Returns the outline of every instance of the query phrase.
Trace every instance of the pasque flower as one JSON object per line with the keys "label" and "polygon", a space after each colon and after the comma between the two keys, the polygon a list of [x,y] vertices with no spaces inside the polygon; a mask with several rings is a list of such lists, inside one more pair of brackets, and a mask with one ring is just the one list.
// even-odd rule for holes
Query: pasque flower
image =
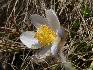
{"label": "pasque flower", "polygon": [[28,31],[24,32],[20,35],[20,39],[24,45],[25,45],[29,48],[33,49],[37,49],[41,48],[42,49],[38,54],[37,56],[39,56],[39,58],[43,58],[46,57],[46,56],[51,54],[54,55],[57,53],[58,43],[59,43],[61,38],[60,39],[60,34],[62,36],[63,35],[63,31],[61,30],[60,32],[60,24],[58,19],[55,13],[52,9],[48,9],[50,10],[45,10],[45,13],[46,17],[45,18],[39,15],[35,14],[31,15],[30,19],[32,23],[36,28],[37,29],[35,33],[35,31]]}

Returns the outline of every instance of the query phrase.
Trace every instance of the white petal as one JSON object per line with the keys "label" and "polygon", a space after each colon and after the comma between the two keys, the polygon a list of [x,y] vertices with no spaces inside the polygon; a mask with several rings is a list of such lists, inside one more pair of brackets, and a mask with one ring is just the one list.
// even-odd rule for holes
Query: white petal
{"label": "white petal", "polygon": [[43,48],[40,52],[38,52],[37,56],[38,54],[39,59],[44,59],[52,53],[50,52],[50,50],[51,52],[50,47],[45,47],[47,48]]}
{"label": "white petal", "polygon": [[56,31],[60,28],[60,24],[57,16],[56,17],[56,13],[51,9],[50,10],[46,10],[46,17],[48,21],[48,22],[52,28]]}
{"label": "white petal", "polygon": [[58,36],[52,45],[51,50],[52,55],[55,55],[53,56],[57,55],[58,51],[58,45],[61,39],[60,39]]}
{"label": "white petal", "polygon": [[58,36],[62,38],[64,37],[64,29],[63,28],[59,28],[57,34],[58,32]]}
{"label": "white petal", "polygon": [[33,25],[37,28],[41,25],[44,24],[48,25],[47,24],[47,20],[41,16],[36,14],[32,14],[34,15],[31,15],[30,19]]}
{"label": "white petal", "polygon": [[51,52],[50,47],[45,47],[47,48],[43,48],[41,49],[33,55],[32,56],[33,61],[37,62],[41,62],[45,60],[47,56],[50,56],[51,54]]}
{"label": "white petal", "polygon": [[53,44],[51,48],[51,51],[52,55],[56,55],[58,51],[58,45],[54,44]]}
{"label": "white petal", "polygon": [[38,40],[34,38],[35,32],[31,31],[25,31],[27,32],[23,32],[20,36],[20,39],[24,45],[25,45],[29,48],[33,49],[37,49],[40,48],[39,43],[38,45]]}

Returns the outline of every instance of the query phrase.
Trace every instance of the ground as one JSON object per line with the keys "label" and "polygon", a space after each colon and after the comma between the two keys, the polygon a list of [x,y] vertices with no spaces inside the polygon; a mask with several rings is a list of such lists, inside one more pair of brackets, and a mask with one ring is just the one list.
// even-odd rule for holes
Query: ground
{"label": "ground", "polygon": [[33,14],[37,14],[41,15],[45,17],[44,14],[45,13],[44,9],[48,9],[52,8],[56,13],[60,22],[61,26],[65,28],[68,32],[68,34],[66,38],[66,43],[64,47],[64,53],[67,59],[72,63],[73,67],[74,67],[78,70],[88,69],[92,70],[93,58],[93,12],[93,7],[92,9],[93,3],[92,5],[93,1],[91,0],[0,0],[0,70],[64,70],[64,66],[62,67],[60,62],[56,59],[52,57],[47,58],[44,62],[38,63],[34,63],[31,61],[30,60],[31,55],[38,50],[32,50],[24,47],[19,39],[20,34],[24,31],[28,31],[35,30],[35,28],[31,23],[29,19],[30,15]]}

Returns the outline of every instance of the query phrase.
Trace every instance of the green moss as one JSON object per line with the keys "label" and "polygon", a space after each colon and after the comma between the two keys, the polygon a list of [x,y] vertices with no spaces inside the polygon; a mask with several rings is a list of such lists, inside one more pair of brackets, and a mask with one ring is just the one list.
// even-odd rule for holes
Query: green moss
{"label": "green moss", "polygon": [[87,43],[86,42],[82,42],[76,46],[75,53],[79,53],[77,52],[82,53],[87,53],[89,50],[90,52],[93,46],[87,45]]}
{"label": "green moss", "polygon": [[[79,42],[74,45],[76,48],[74,51],[75,52],[71,54],[70,53],[69,58],[73,64],[77,66],[76,68],[80,70],[81,69],[84,69],[89,67],[92,61],[93,60],[89,60],[90,58],[91,56],[92,58],[93,53],[88,51],[92,51],[91,50],[93,47],[93,45],[89,45],[85,42]],[[80,68],[80,69],[78,68],[79,66]],[[81,56],[83,57],[80,57]],[[84,61],[84,59],[85,59],[85,60]]]}
{"label": "green moss", "polygon": [[70,34],[71,38],[74,38],[76,34],[76,32],[71,31]]}
{"label": "green moss", "polygon": [[75,20],[72,24],[72,26],[70,34],[71,38],[74,38],[76,34],[76,33],[78,30],[80,26],[80,24],[79,20]]}
{"label": "green moss", "polygon": [[72,30],[77,31],[79,29],[80,25],[80,24],[79,20],[75,20],[72,25]]}
{"label": "green moss", "polygon": [[85,17],[86,17],[86,18],[91,16],[91,12],[88,5],[86,4],[82,4],[81,10],[81,14]]}

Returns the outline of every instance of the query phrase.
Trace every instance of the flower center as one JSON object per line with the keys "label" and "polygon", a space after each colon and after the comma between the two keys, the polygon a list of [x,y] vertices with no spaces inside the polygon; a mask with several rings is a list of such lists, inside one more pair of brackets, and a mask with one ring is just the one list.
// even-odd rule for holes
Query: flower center
{"label": "flower center", "polygon": [[53,43],[56,37],[56,33],[50,28],[46,25],[41,25],[39,29],[38,27],[36,34],[35,33],[35,37],[38,41],[42,47],[48,46],[49,45]]}

